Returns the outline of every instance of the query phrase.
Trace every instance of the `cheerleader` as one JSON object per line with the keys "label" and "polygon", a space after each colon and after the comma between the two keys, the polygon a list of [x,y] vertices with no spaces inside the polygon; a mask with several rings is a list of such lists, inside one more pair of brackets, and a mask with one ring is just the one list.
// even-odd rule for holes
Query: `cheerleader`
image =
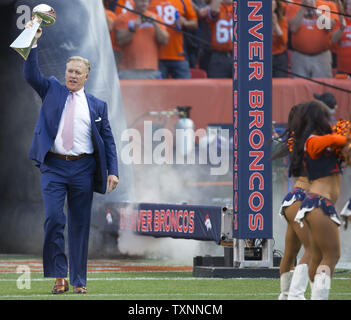
{"label": "cheerleader", "polygon": [[[280,265],[280,282],[281,292],[278,298],[280,300],[305,300],[304,296],[308,283],[308,264],[310,257],[310,247],[309,236],[307,226],[300,228],[299,224],[294,221],[297,212],[310,186],[306,173],[303,170],[294,176],[295,182],[293,189],[285,196],[280,209],[280,214],[287,222],[287,227],[285,237],[285,247],[283,256]],[[287,129],[280,138],[283,142],[283,147],[287,152],[277,152],[271,159],[275,159],[282,155],[291,154],[294,142],[293,132],[294,130],[293,126],[294,120],[299,118],[299,110],[304,104],[300,104],[292,107],[289,114]],[[300,250],[302,245],[305,249],[304,253],[294,271],[292,272],[297,255]]]}
{"label": "cheerleader", "polygon": [[311,247],[311,257],[308,270],[309,276],[312,283],[312,292],[311,299],[322,300],[328,299],[332,275],[340,256],[340,239],[339,232],[340,220],[334,207],[339,195],[341,175],[341,160],[338,153],[346,144],[346,137],[337,133],[333,133],[330,124],[330,116],[326,106],[322,103],[315,100],[301,107],[299,120],[294,127],[294,135],[295,139],[290,169],[291,175],[298,175],[305,166],[310,184],[309,190],[294,220],[302,226],[308,225]]}

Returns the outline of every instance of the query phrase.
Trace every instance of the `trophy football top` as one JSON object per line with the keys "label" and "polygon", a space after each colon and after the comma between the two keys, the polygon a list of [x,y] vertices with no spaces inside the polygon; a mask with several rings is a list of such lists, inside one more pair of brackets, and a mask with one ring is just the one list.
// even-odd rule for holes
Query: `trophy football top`
{"label": "trophy football top", "polygon": [[47,26],[50,25],[54,24],[56,20],[56,14],[54,9],[48,5],[44,4],[42,4],[35,6],[33,9],[33,16],[35,16],[39,17],[42,21],[43,24]]}

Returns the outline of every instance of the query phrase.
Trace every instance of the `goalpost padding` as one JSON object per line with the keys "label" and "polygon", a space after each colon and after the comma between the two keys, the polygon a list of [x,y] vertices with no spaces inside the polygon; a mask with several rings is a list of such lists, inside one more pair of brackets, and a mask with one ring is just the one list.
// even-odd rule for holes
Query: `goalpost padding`
{"label": "goalpost padding", "polygon": [[233,124],[234,128],[233,181],[233,238],[240,239],[260,238],[265,239],[271,239],[273,226],[272,211],[272,164],[270,160],[271,152],[272,123],[272,16],[271,1],[241,1],[233,1]]}

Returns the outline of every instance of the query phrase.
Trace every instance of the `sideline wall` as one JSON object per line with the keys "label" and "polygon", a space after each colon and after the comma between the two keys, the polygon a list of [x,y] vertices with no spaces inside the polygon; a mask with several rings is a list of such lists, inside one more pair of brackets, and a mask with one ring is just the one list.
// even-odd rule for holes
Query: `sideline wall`
{"label": "sideline wall", "polygon": [[[176,116],[158,118],[143,113],[151,111],[169,111],[180,105],[187,105],[192,106],[190,116],[195,123],[195,129],[206,128],[208,123],[232,123],[232,79],[203,79],[175,80],[166,80],[120,80],[122,96],[128,126],[134,122],[132,127],[142,129],[143,120],[158,121],[162,123],[166,120],[165,127],[172,129],[178,117]],[[302,79],[287,79],[273,79],[273,121],[280,123],[285,123],[291,106],[300,102],[313,99],[313,93],[321,93],[328,91],[334,94],[338,102],[338,108],[336,112],[336,118],[350,119],[351,103],[351,94]],[[317,79],[324,83],[343,88],[351,91],[351,79]]]}

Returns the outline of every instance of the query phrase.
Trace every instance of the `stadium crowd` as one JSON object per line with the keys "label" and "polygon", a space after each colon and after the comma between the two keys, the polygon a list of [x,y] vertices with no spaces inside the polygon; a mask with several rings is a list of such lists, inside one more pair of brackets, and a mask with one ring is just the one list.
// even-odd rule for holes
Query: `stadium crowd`
{"label": "stadium crowd", "polygon": [[[166,78],[185,79],[193,77],[207,78],[232,78],[233,0],[103,0],[119,73],[121,79],[155,79]],[[272,77],[293,77],[298,76],[315,78],[348,77],[351,73],[351,63],[349,57],[351,53],[351,0],[272,0],[272,53],[273,57],[272,68]]]}
{"label": "stadium crowd", "polygon": [[330,78],[338,75],[346,77],[351,74],[351,64],[349,59],[351,47],[351,0],[345,0],[324,1],[320,0],[302,0],[286,1],[272,0],[273,20],[273,46],[272,50],[273,58],[273,77],[283,77],[290,76],[285,71],[290,69],[293,76],[297,75],[310,78]]}
{"label": "stadium crowd", "polygon": [[226,78],[232,78],[232,69],[233,5],[232,0],[136,0],[104,0],[104,4],[113,46],[120,76],[121,79],[157,79],[164,78],[185,79],[193,77]]}

